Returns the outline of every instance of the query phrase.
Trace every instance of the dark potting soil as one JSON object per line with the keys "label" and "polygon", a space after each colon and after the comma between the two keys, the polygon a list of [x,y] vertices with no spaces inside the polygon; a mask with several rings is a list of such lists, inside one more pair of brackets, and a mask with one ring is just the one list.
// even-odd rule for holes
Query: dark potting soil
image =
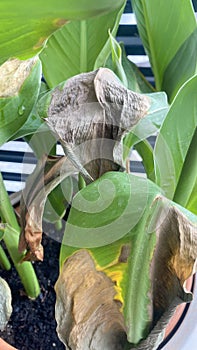
{"label": "dark potting soil", "polygon": [[44,247],[44,262],[35,262],[34,266],[41,288],[41,293],[35,301],[31,300],[25,295],[24,290],[19,277],[14,267],[9,271],[0,270],[0,274],[8,283],[11,289],[12,295],[12,303],[13,311],[9,322],[6,328],[0,335],[6,341],[20,350],[52,350],[56,349],[61,350],[66,349],[58,338],[56,331],[56,323],[54,314],[55,302],[55,296],[54,285],[58,277],[59,269],[59,260],[60,243],[44,234],[42,243]]}

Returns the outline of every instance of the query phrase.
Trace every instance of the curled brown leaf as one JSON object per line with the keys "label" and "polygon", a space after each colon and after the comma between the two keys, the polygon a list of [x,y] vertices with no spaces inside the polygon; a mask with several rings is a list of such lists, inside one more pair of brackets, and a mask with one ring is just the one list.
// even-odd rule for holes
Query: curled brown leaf
{"label": "curled brown leaf", "polygon": [[147,112],[150,106],[150,102],[147,96],[129,90],[124,87],[112,71],[106,68],[101,68],[95,71],[78,75],[68,80],[62,90],[58,87],[52,92],[52,96],[48,111],[48,117],[46,120],[49,126],[54,132],[64,147],[65,152],[80,172],[86,176],[88,171],[90,177],[95,180],[105,172],[118,169],[117,161],[122,167],[122,153],[114,160],[114,149],[121,141],[125,133],[129,132],[132,128]]}
{"label": "curled brown leaf", "polygon": [[19,252],[27,251],[23,261],[30,260],[43,260],[43,248],[41,244],[42,236],[42,219],[44,210],[45,202],[49,193],[64,179],[68,176],[74,173],[76,169],[66,156],[62,157],[52,157],[44,155],[38,162],[34,171],[28,179],[25,188],[22,193],[21,206],[21,232],[19,242]]}
{"label": "curled brown leaf", "polygon": [[114,350],[123,350],[126,339],[126,335],[123,316],[120,310],[120,306],[114,299],[116,293],[113,282],[103,273],[96,270],[94,262],[90,254],[85,250],[80,250],[68,259],[64,264],[58,280],[55,287],[56,291],[56,306],[55,311],[57,323],[57,331],[60,338],[68,349],[89,350],[97,349]]}

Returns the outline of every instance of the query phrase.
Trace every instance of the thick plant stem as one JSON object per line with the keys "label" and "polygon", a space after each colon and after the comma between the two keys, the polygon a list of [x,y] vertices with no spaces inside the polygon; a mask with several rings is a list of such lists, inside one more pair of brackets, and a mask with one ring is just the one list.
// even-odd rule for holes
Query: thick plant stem
{"label": "thick plant stem", "polygon": [[15,214],[8,195],[4,185],[1,173],[0,174],[0,213],[1,221],[7,224],[5,228],[5,232],[3,238],[3,239],[8,250],[9,254],[20,277],[26,292],[29,297],[34,299],[40,294],[40,289],[38,281],[33,267],[30,262],[25,262],[21,263],[22,258],[24,254],[19,254],[18,249],[18,245],[20,230]]}

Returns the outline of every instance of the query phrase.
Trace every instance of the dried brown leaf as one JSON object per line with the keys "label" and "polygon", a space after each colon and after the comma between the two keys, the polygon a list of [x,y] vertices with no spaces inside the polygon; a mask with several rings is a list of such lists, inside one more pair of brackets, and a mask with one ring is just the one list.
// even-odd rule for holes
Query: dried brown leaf
{"label": "dried brown leaf", "polygon": [[162,197],[157,197],[156,200],[159,204],[161,208],[160,214],[157,220],[156,226],[157,242],[152,263],[152,279],[153,291],[154,313],[154,319],[155,323],[168,308],[176,297],[180,298],[184,302],[191,301],[192,298],[191,293],[187,293],[184,288],[184,283],[194,272],[194,268],[197,257],[197,225],[191,222],[176,205],[169,205],[166,199]]}
{"label": "dried brown leaf", "polygon": [[21,232],[19,242],[19,252],[27,251],[23,261],[30,260],[43,260],[43,248],[41,244],[42,234],[42,220],[45,202],[49,193],[64,179],[76,171],[75,167],[70,162],[66,156],[62,157],[47,157],[45,154],[39,161],[33,173],[28,179],[25,189],[22,193],[21,206]]}
{"label": "dried brown leaf", "polygon": [[[101,176],[105,172],[112,170],[118,170],[117,159],[114,159],[114,147],[121,142],[122,137],[146,114],[150,106],[149,98],[144,95],[132,92],[124,87],[112,71],[106,68],[101,68],[96,71],[82,74],[73,77],[67,81],[62,90],[57,88],[53,91],[48,113],[47,123],[62,143],[66,153],[73,162],[78,168],[80,172],[87,171],[94,180]],[[118,156],[119,160],[119,165],[122,165],[122,154]],[[85,177],[88,174],[84,172]]]}
{"label": "dried brown leaf", "polygon": [[121,305],[114,300],[116,292],[112,281],[103,273],[96,270],[94,262],[87,250],[80,250],[68,259],[64,264],[58,280],[55,287],[57,296],[56,301],[56,306],[55,310],[57,323],[57,331],[60,338],[68,349],[76,350],[89,350],[98,349],[113,350],[123,350],[126,337],[124,322],[122,314],[119,309]]}

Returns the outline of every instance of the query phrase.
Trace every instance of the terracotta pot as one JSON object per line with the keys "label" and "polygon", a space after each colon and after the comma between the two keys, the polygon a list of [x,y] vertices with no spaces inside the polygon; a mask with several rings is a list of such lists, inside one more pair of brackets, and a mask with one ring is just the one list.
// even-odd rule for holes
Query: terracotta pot
{"label": "terracotta pot", "polygon": [[18,350],[16,348],[10,345],[5,341],[1,338],[0,339],[0,350]]}

